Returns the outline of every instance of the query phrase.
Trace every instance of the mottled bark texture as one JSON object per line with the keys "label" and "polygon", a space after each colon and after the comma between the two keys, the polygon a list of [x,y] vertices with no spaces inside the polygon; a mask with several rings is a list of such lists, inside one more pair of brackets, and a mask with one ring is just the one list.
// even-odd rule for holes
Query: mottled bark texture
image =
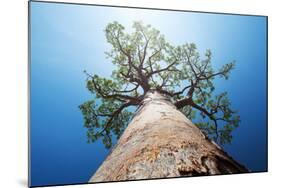
{"label": "mottled bark texture", "polygon": [[113,181],[158,178],[186,176],[225,174],[248,172],[246,168],[236,162],[223,151],[220,147],[210,140],[189,120],[165,97],[157,92],[148,92],[142,104],[136,114],[119,140],[116,146],[108,156],[103,163],[89,181],[92,182]]}

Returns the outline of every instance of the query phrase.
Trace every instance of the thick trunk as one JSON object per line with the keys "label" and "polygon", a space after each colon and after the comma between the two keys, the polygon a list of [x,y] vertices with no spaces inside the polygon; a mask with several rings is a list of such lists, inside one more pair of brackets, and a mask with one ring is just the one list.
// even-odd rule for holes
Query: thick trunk
{"label": "thick trunk", "polygon": [[145,179],[170,177],[187,176],[202,175],[225,174],[247,172],[246,168],[236,162],[224,152],[221,148],[211,141],[189,120],[166,98],[157,92],[148,92],[142,105],[121,137],[115,147],[97,171],[89,181],[94,182]]}

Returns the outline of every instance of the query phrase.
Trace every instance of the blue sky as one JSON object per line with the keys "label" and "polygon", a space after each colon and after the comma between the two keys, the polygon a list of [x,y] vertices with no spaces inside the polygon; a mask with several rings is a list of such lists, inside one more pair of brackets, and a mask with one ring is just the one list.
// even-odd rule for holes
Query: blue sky
{"label": "blue sky", "polygon": [[31,126],[30,132],[31,140],[31,182],[33,186],[40,185],[82,183],[87,182],[105,158],[108,152],[100,141],[87,145],[86,130],[83,126],[83,118],[78,106],[92,97],[85,87],[85,77],[83,69],[101,76],[109,77],[114,67],[109,60],[105,58],[104,52],[109,50],[110,46],[106,42],[104,30],[108,22],[119,21],[130,33],[132,21],[142,21],[160,30],[170,43],[177,45],[194,41],[202,55],[206,49],[211,49],[213,54],[213,66],[217,68],[233,60],[236,60],[236,68],[231,74],[229,80],[216,80],[216,91],[227,91],[233,107],[238,111],[242,121],[238,129],[234,131],[232,143],[223,147],[235,159],[253,171],[263,171],[267,169],[266,120],[266,17],[198,13],[132,9],[49,3],[31,2]]}

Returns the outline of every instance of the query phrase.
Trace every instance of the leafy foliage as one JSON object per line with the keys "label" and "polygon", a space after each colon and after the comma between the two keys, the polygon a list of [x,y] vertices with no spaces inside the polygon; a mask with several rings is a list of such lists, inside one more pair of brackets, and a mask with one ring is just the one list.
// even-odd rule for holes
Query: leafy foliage
{"label": "leafy foliage", "polygon": [[117,22],[113,22],[108,24],[105,30],[105,34],[107,41],[112,47],[110,51],[106,52],[106,57],[117,67],[112,73],[111,78],[103,78],[97,75],[92,75],[85,71],[87,78],[87,88],[96,98],[79,106],[84,116],[84,124],[88,131],[88,142],[94,142],[101,137],[106,147],[111,147],[112,143],[112,135],[120,136],[130,120],[133,113],[127,109],[131,106],[139,106],[147,92],[154,90],[170,98],[176,107],[180,110],[200,128],[211,138],[222,144],[230,143],[232,138],[231,133],[239,124],[240,119],[236,112],[230,108],[231,105],[226,92],[217,95],[213,94],[215,90],[214,81],[216,77],[228,79],[230,72],[234,67],[234,62],[226,64],[218,70],[214,70],[211,63],[212,55],[211,50],[207,50],[202,59],[195,44],[191,43],[186,43],[178,46],[168,43],[163,35],[156,29],[151,27],[151,25],[145,25],[141,22],[133,22],[133,32],[129,34],[125,32],[125,28]]}

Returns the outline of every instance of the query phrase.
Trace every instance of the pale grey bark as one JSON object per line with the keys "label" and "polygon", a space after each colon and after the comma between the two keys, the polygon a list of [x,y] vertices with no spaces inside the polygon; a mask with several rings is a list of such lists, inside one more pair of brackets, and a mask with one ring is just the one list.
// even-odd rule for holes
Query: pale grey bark
{"label": "pale grey bark", "polygon": [[143,103],[117,143],[115,147],[89,181],[90,182],[116,181],[125,180],[146,179],[185,176],[225,174],[248,172],[246,168],[236,162],[223,151],[218,145],[211,141],[189,120],[165,97],[156,92],[149,92],[144,99]]}

